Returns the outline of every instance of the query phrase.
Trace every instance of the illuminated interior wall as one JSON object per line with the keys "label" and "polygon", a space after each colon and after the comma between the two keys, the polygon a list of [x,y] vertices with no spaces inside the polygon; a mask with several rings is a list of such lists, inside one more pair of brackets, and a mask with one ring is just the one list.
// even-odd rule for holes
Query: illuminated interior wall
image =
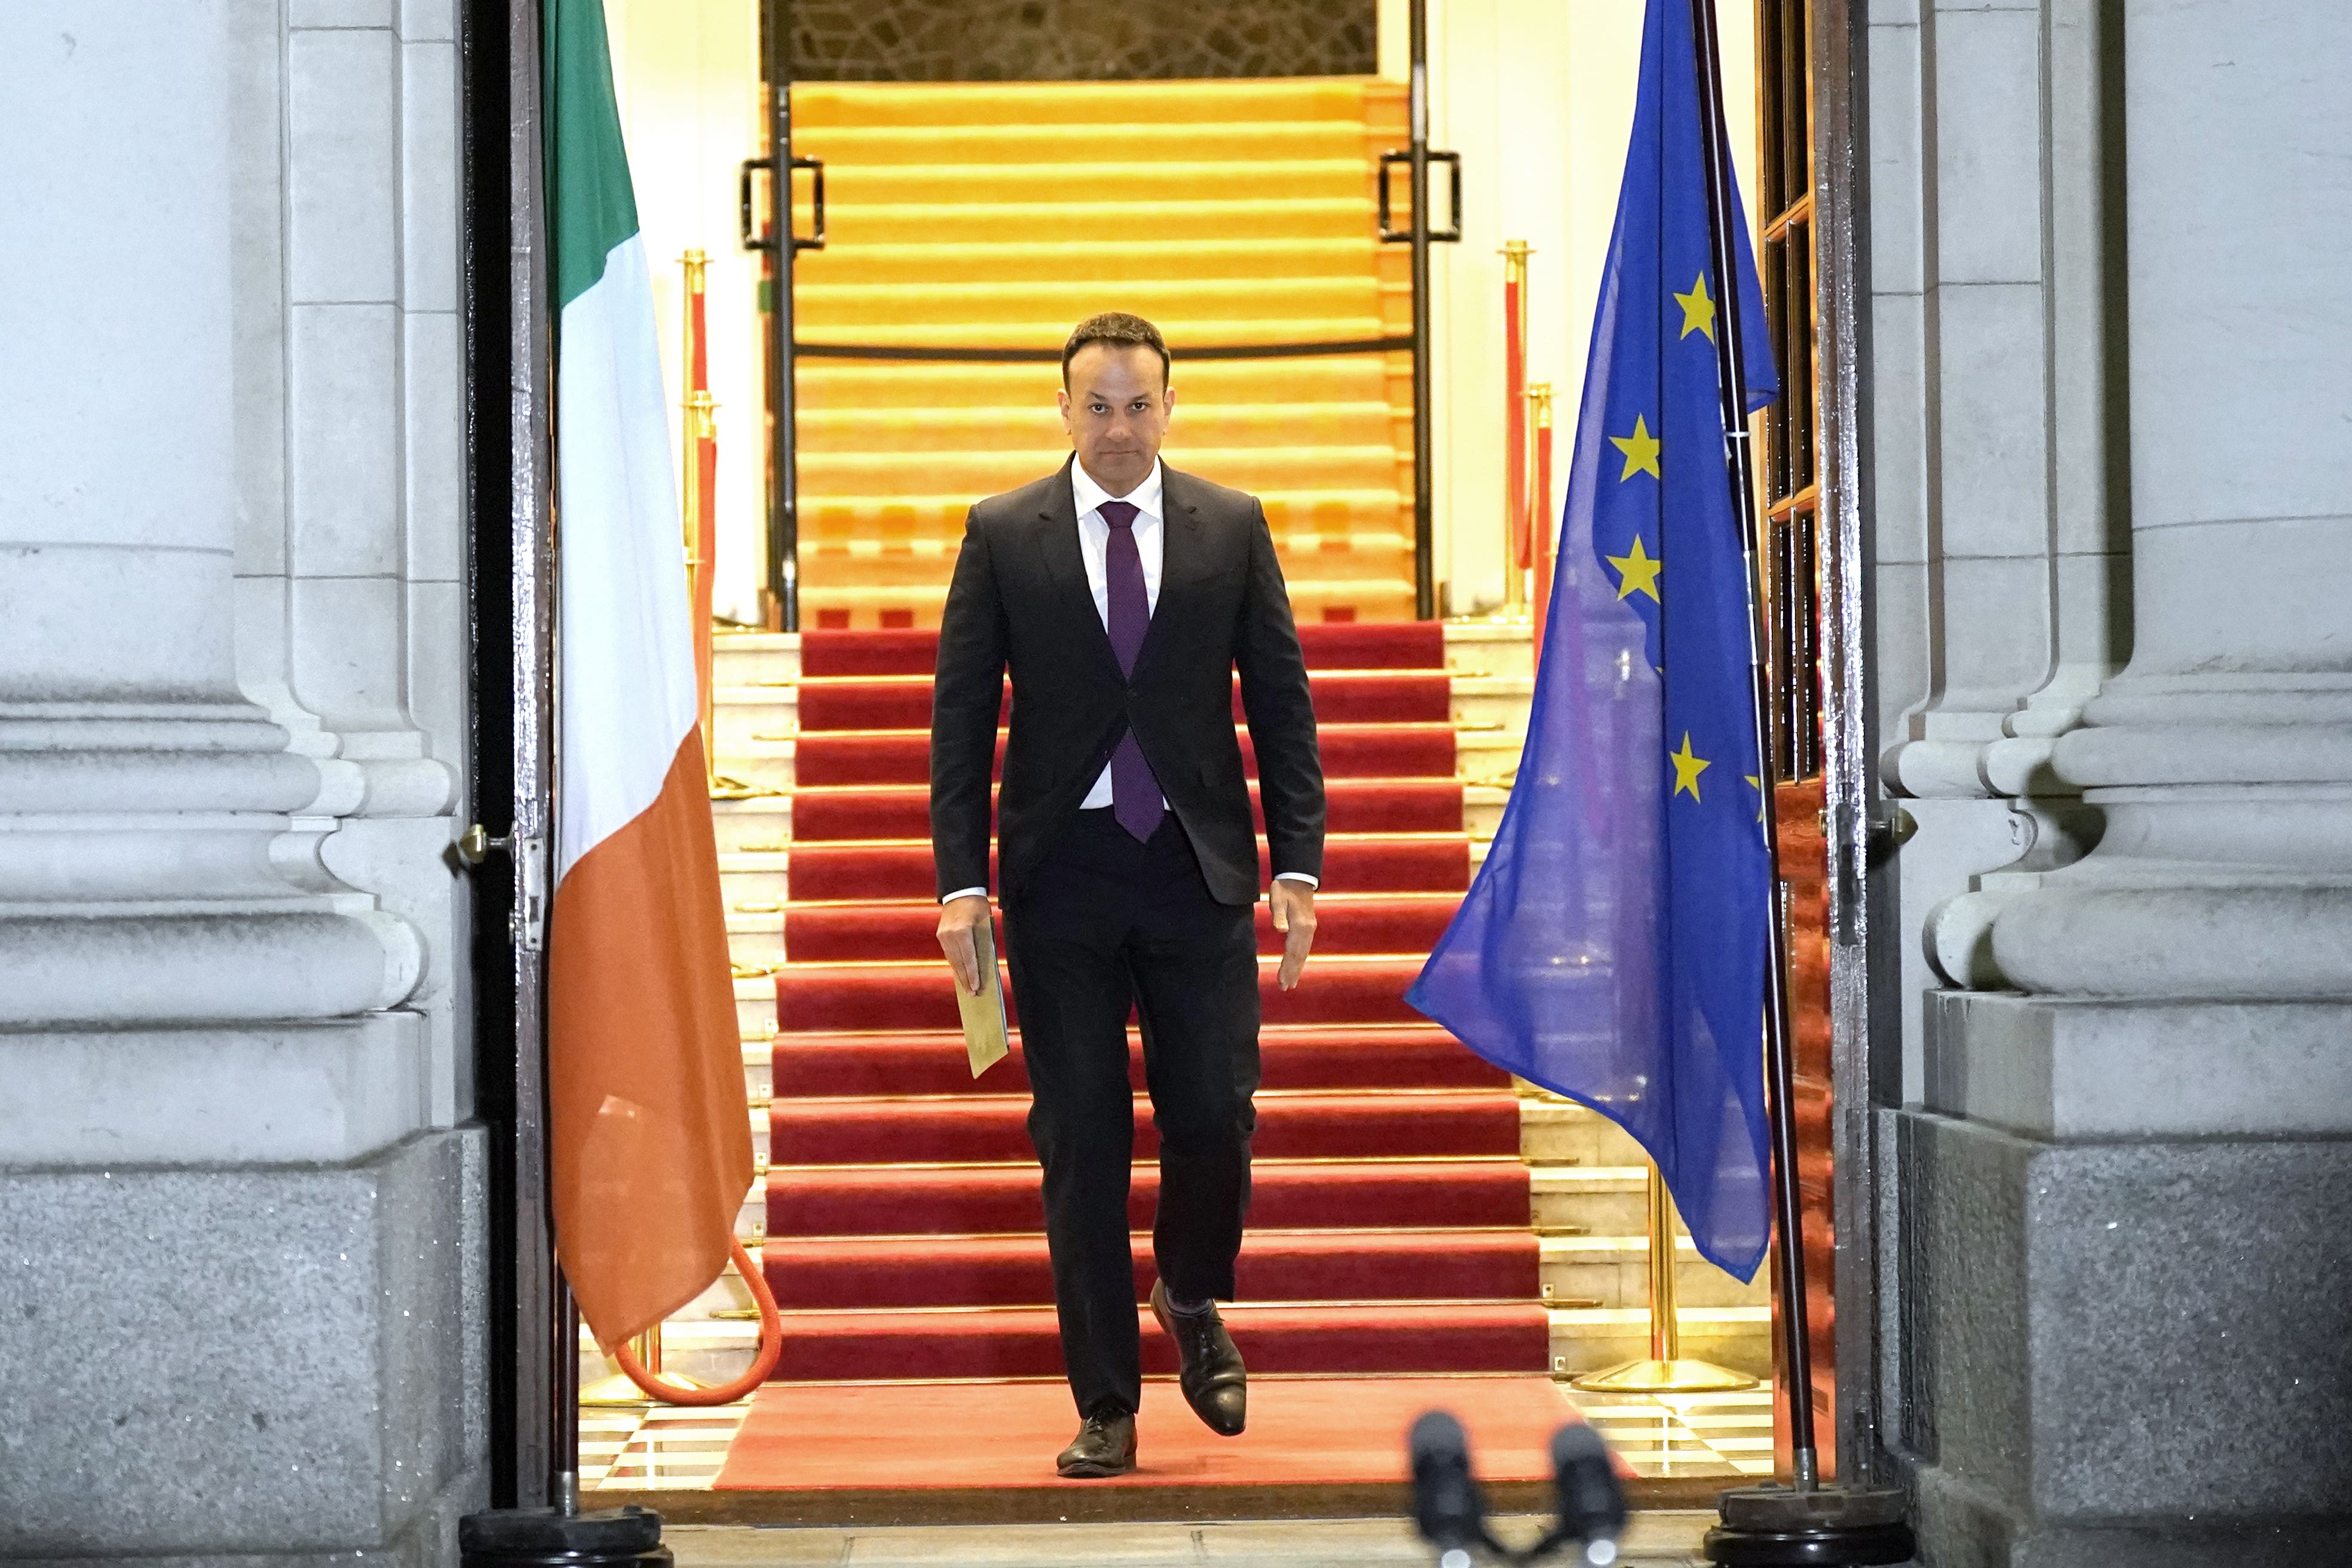
{"label": "illuminated interior wall", "polygon": [[673,407],[673,448],[677,442],[676,410],[684,390],[682,253],[698,247],[709,256],[706,300],[718,444],[716,613],[756,621],[763,518],[764,426],[761,353],[756,308],[757,258],[740,248],[737,174],[742,161],[757,153],[761,137],[757,0],[605,0],[615,81],[657,311],[666,379]]}
{"label": "illuminated interior wall", "polygon": [[[1588,341],[1631,128],[1644,0],[1429,0],[1432,144],[1464,155],[1465,240],[1435,249],[1433,312],[1437,576],[1451,583],[1455,611],[1488,608],[1501,602],[1504,485],[1502,244],[1514,237],[1530,243],[1528,378],[1555,387],[1554,518],[1565,486]],[[1718,0],[1726,105],[1743,194],[1754,189],[1754,17],[1745,0]],[[1407,0],[1381,0],[1381,74],[1407,77]]]}

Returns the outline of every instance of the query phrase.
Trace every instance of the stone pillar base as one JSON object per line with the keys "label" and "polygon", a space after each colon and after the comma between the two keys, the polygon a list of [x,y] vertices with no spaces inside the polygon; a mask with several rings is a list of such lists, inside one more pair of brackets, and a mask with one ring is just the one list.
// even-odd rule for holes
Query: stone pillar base
{"label": "stone pillar base", "polygon": [[1902,1237],[1901,1446],[1916,1458],[1922,1560],[1943,1568],[2307,1568],[2352,1540],[2352,1427],[2343,1417],[2352,1377],[2352,1300],[2342,1286],[2352,1259],[2352,1100],[2328,1074],[2352,1039],[2352,1008],[2342,1005],[2132,1005],[1943,993],[1929,997],[1929,1106],[1895,1116]]}
{"label": "stone pillar base", "polygon": [[455,1519],[487,1501],[482,1285],[485,1154],[479,1130],[424,1131],[349,1163],[0,1170],[0,1558],[84,1563],[133,1557],[190,1562],[444,1564],[454,1560]]}

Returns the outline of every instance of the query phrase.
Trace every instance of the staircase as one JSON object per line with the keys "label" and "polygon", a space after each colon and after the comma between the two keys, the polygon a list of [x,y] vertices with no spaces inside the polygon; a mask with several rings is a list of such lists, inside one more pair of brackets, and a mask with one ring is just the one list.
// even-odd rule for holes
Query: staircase
{"label": "staircase", "polygon": [[[1641,1153],[1621,1132],[1585,1109],[1503,1079],[1399,1001],[1492,835],[1523,740],[1531,670],[1523,626],[1304,626],[1324,742],[1333,831],[1317,954],[1298,992],[1267,990],[1256,1198],[1232,1321],[1256,1372],[1591,1371],[1646,1352],[1646,1265]],[[927,634],[721,635],[718,733],[722,772],[772,792],[715,804],[732,946],[745,971],[737,981],[756,1144],[771,1163],[740,1224],[788,1312],[784,1379],[933,1378],[1058,1374],[1034,1164],[1020,1123],[1026,1095],[1018,1056],[971,1079],[935,941],[926,815]],[[1682,1237],[1679,1269],[1685,1353],[1769,1372],[1766,1296],[1706,1265]],[[672,1368],[714,1378],[740,1369],[752,1335],[740,1283],[729,1276],[667,1331]],[[1147,1226],[1152,1197],[1148,1119],[1139,1119],[1135,1219]],[[1139,1299],[1149,1284],[1149,1238],[1139,1237]]]}
{"label": "staircase", "polygon": [[[1108,84],[803,84],[793,89],[796,149],[825,162],[828,244],[798,261],[795,332],[803,342],[1058,350],[1076,321],[1105,309],[1135,311],[1160,325],[1174,353],[1178,406],[1165,454],[1169,462],[1261,496],[1300,621],[1400,620],[1412,614],[1410,356],[1399,353],[1247,361],[1190,359],[1201,347],[1372,339],[1410,331],[1402,248],[1376,241],[1376,157],[1405,139],[1402,87],[1353,78],[1286,80]],[[968,506],[1057,468],[1069,448],[1055,411],[1057,363],[915,363],[809,357],[797,366],[803,624],[818,629],[935,626]]]}
{"label": "staircase", "polygon": [[[1318,946],[1306,985],[1285,994],[1271,984],[1277,941],[1260,911],[1265,1021],[1252,1226],[1231,1321],[1260,1373],[1541,1372],[1549,1351],[1517,1098],[1508,1080],[1404,1007],[1401,995],[1449,916],[1471,872],[1439,628],[1409,625],[1307,626],[1304,635],[1332,784]],[[931,636],[911,632],[804,635],[789,901],[783,911],[765,1258],[772,1284],[794,1316],[780,1373],[784,1378],[1055,1376],[1061,1365],[1020,1057],[973,1081],[935,942],[926,781]],[[1139,1119],[1134,1221],[1148,1230],[1156,1178],[1148,1115]],[[1171,1349],[1148,1326],[1147,1369],[1173,1372]],[[1149,1243],[1139,1249],[1138,1297],[1149,1288]]]}
{"label": "staircase", "polygon": [[[1412,623],[1410,356],[1381,353],[1255,361],[1189,358],[1202,346],[1376,338],[1407,330],[1405,255],[1375,240],[1375,157],[1404,141],[1402,89],[1393,83],[1328,79],[1208,83],[808,84],[793,89],[797,146],[826,161],[828,247],[801,258],[796,326],[803,343],[1059,349],[1072,323],[1101,309],[1143,313],[1169,336],[1179,397],[1167,460],[1263,498],[1307,650],[1329,785],[1329,838],[1317,952],[1297,992],[1272,988],[1273,936],[1259,910],[1265,1013],[1255,1203],[1231,1321],[1255,1373],[1581,1373],[1645,1353],[1647,1261],[1641,1152],[1591,1111],[1505,1079],[1401,1002],[1494,833],[1523,743],[1533,669],[1526,626]],[[925,784],[932,637],[970,502],[1057,468],[1069,449],[1055,412],[1055,363],[907,363],[806,356],[798,364],[803,634],[721,633],[714,742],[721,772],[751,788],[714,803],[754,1135],[763,1172],[739,1220],[787,1315],[782,1381],[1053,1378],[1060,1372],[1020,1054],[971,1079],[936,941]],[[1702,1263],[1680,1240],[1685,1353],[1769,1372],[1767,1297]],[[667,1330],[669,1368],[709,1378],[739,1373],[755,1334],[742,1282],[728,1275]],[[1148,1116],[1139,1118],[1133,1221],[1148,1228],[1155,1178]],[[1171,1372],[1173,1359],[1145,1316],[1147,1370]],[[1149,1287],[1149,1237],[1139,1237],[1137,1295]]]}

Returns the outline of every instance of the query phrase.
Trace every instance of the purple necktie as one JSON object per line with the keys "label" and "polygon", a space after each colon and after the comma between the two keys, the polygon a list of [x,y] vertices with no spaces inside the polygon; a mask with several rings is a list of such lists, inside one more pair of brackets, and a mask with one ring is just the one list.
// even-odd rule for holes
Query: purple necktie
{"label": "purple necktie", "polygon": [[[1097,510],[1108,526],[1106,557],[1108,637],[1123,675],[1131,675],[1150,620],[1150,608],[1133,524],[1139,509],[1126,500],[1105,500]],[[1150,841],[1164,814],[1161,793],[1131,727],[1122,735],[1111,761],[1114,816],[1122,826],[1139,841]]]}

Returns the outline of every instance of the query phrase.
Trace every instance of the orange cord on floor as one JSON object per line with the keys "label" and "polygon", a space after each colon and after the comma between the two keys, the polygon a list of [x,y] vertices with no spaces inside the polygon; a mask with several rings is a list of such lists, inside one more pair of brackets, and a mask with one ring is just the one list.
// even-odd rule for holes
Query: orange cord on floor
{"label": "orange cord on floor", "polygon": [[762,1268],[756,1263],[739,1239],[730,1238],[732,1258],[754,1298],[760,1315],[760,1348],[750,1368],[735,1381],[713,1387],[687,1387],[670,1384],[643,1368],[625,1340],[614,1348],[614,1359],[624,1373],[650,1397],[668,1404],[688,1406],[710,1406],[735,1403],[766,1382],[781,1354],[781,1318]]}

